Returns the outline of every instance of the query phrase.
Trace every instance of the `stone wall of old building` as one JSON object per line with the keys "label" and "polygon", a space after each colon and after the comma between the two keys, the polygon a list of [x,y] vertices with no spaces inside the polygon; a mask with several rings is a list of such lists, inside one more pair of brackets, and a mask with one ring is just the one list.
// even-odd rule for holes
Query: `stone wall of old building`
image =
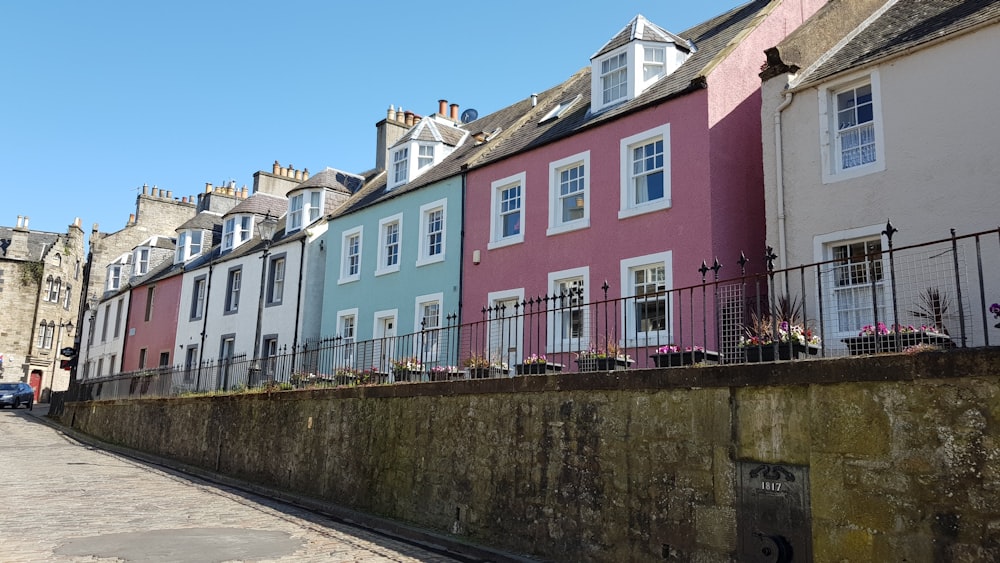
{"label": "stone wall of old building", "polygon": [[59,368],[60,348],[72,345],[77,326],[77,315],[83,284],[83,269],[86,258],[82,231],[79,218],[68,226],[65,233],[31,231],[28,217],[18,217],[18,224],[12,228],[2,228],[3,250],[0,254],[0,310],[3,314],[0,320],[0,354],[4,356],[2,380],[19,380],[31,383],[37,389],[40,400],[46,400],[51,391],[62,391],[68,387],[69,373]]}
{"label": "stone wall of old building", "polygon": [[[73,428],[110,442],[266,486],[305,495],[515,552],[559,561],[740,561],[792,545],[799,560],[830,561],[979,561],[1000,559],[1000,348],[763,364],[560,375],[191,398],[69,403],[61,420]],[[782,529],[782,511],[759,508],[788,501],[799,534]]]}

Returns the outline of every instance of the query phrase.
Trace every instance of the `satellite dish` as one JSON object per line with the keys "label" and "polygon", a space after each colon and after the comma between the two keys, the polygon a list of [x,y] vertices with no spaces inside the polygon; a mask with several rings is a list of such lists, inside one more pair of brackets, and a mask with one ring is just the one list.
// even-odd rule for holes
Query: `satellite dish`
{"label": "satellite dish", "polygon": [[461,121],[463,124],[471,122],[478,118],[478,113],[476,109],[469,108],[464,111],[461,115]]}

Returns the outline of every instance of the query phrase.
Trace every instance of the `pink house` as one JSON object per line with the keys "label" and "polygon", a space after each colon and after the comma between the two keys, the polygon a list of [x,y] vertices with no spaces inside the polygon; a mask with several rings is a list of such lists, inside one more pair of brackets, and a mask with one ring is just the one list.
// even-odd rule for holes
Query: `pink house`
{"label": "pink house", "polygon": [[750,3],[676,35],[638,16],[592,56],[590,65],[542,96],[517,129],[500,133],[497,143],[468,164],[466,190],[462,322],[484,321],[465,338],[472,354],[482,350],[510,367],[535,353],[566,365],[580,350],[608,351],[616,346],[645,366],[651,350],[670,345],[724,349],[732,340],[706,303],[714,289],[703,292],[702,279],[714,280],[715,271],[698,271],[704,260],[710,267],[718,258],[723,278],[739,276],[741,250],[750,258],[747,271],[762,270],[765,241],[759,75],[765,51],[822,5],[822,0],[775,0]]}
{"label": "pink house", "polygon": [[163,265],[163,270],[156,272],[132,288],[128,309],[121,372],[127,372],[173,365],[175,361],[174,350],[178,315],[181,293],[182,269],[168,261]]}

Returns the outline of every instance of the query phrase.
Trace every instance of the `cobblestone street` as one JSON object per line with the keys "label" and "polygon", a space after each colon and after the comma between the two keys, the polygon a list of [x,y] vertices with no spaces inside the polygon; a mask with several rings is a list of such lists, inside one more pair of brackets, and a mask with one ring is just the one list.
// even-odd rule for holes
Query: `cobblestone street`
{"label": "cobblestone street", "polygon": [[442,562],[459,560],[366,530],[349,526],[299,508],[178,473],[80,443],[40,419],[47,405],[37,405],[35,411],[0,410],[0,467],[7,506],[0,513],[0,559],[8,563],[127,561],[158,562],[267,561],[284,562],[322,562],[341,561],[364,562]]}

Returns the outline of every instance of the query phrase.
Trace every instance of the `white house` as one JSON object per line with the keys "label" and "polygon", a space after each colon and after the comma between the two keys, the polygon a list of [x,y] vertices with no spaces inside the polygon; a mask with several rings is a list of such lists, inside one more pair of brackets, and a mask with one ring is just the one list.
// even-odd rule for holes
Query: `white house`
{"label": "white house", "polygon": [[[984,309],[1000,298],[996,235],[983,245],[973,238],[921,248],[904,249],[920,243],[976,233],[996,229],[1000,197],[996,179],[1000,173],[1000,133],[995,120],[995,95],[1000,89],[1000,75],[994,72],[1000,39],[1000,1],[859,0],[855,2],[831,2],[779,45],[768,51],[768,63],[763,71],[762,110],[767,236],[779,268],[829,261],[804,275],[808,305],[815,314],[822,310],[824,339],[832,350],[875,320],[890,324],[943,324],[957,344],[960,331],[966,345],[982,344],[985,335],[1000,341],[1000,331],[986,327]],[[983,260],[985,290],[981,296],[976,261]],[[895,252],[889,260],[890,234]],[[930,317],[924,315],[928,307],[937,311]]]}

